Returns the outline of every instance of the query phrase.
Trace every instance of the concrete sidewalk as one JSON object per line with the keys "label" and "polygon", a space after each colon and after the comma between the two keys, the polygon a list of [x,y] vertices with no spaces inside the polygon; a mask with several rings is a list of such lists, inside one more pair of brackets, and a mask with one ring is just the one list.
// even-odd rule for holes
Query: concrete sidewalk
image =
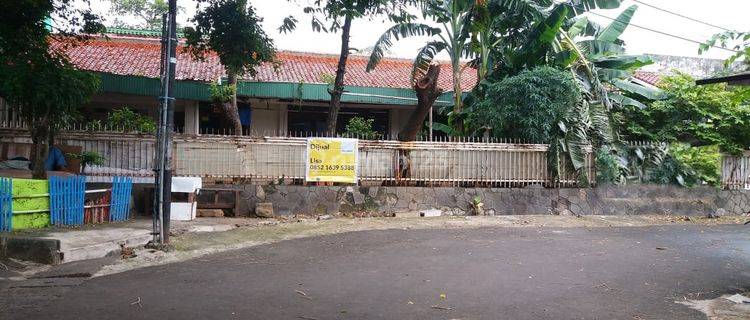
{"label": "concrete sidewalk", "polygon": [[[148,218],[140,218],[125,222],[92,225],[70,228],[50,228],[18,231],[7,234],[0,234],[0,257],[3,257],[46,264],[58,264],[84,260],[95,259],[118,254],[122,247],[137,247],[147,244],[152,238],[152,221]],[[257,219],[239,218],[199,218],[192,221],[172,221],[171,235],[178,235],[189,233],[228,231],[238,227],[258,225],[264,222]]]}

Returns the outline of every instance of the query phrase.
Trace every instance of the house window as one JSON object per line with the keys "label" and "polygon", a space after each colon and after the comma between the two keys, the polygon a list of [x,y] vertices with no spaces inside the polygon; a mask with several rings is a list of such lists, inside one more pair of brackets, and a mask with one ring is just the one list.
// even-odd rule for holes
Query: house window
{"label": "house window", "polygon": [[[326,124],[329,107],[289,105],[287,109],[288,111],[288,129],[290,133],[313,133],[320,134],[326,131]],[[339,112],[337,123],[337,132],[343,132],[350,119],[357,116],[367,119],[375,119],[373,129],[377,132],[384,134],[388,133],[389,124],[388,109],[346,108],[341,108]]]}
{"label": "house window", "polygon": [[[217,132],[221,132],[221,130],[228,130],[234,127],[227,121],[222,108],[211,103],[206,103],[204,102],[199,104],[200,110],[200,129],[202,133]],[[240,120],[243,130],[249,130],[252,120],[252,110],[249,103],[238,102],[238,111],[240,118]]]}

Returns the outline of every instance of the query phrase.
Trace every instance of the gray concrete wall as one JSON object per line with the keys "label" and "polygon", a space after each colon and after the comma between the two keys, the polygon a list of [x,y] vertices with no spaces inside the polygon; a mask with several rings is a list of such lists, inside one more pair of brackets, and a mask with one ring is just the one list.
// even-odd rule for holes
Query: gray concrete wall
{"label": "gray concrete wall", "polygon": [[663,74],[671,74],[675,69],[689,74],[697,78],[701,78],[715,75],[718,73],[729,71],[730,73],[743,71],[745,66],[740,62],[736,62],[730,65],[727,71],[724,64],[724,60],[718,59],[712,59],[696,57],[672,56],[668,55],[646,54],[652,58],[655,64],[647,65],[640,69],[642,71],[653,72]]}
{"label": "gray concrete wall", "polygon": [[495,215],[549,214],[608,215],[661,214],[684,215],[704,215],[709,213],[742,214],[750,211],[750,191],[724,190],[709,187],[689,188],[680,188],[672,186],[640,185],[619,187],[605,186],[589,189],[556,189],[534,188],[512,189],[474,188],[454,188],[444,187],[434,188],[412,187],[312,187],[271,185],[263,186],[247,185],[237,187],[242,189],[242,213],[251,212],[257,202],[272,202],[276,215],[308,214],[313,215],[365,211],[382,214],[422,210],[435,208],[443,210],[443,214],[464,215],[471,213],[471,202],[476,196],[483,203],[486,214]]}

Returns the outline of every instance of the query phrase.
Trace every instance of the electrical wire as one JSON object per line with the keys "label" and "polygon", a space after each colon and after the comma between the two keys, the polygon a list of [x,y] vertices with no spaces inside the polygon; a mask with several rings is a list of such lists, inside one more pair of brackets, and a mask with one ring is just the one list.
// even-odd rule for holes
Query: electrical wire
{"label": "electrical wire", "polygon": [[701,20],[686,16],[682,14],[665,9],[658,7],[648,3],[643,2],[639,0],[631,0],[635,2],[657,10],[683,18],[698,23],[715,28],[730,32],[736,32],[736,30],[732,30],[724,27],[709,23]]}
{"label": "electrical wire", "polygon": [[[633,24],[627,21],[623,21],[615,18],[613,18],[600,14],[591,11],[587,11],[587,13],[614,21],[622,23],[648,31],[652,32],[671,37],[685,41],[691,42],[700,45],[705,43],[703,42],[691,39],[677,35],[672,34],[662,31],[647,27],[644,27],[639,25]],[[719,46],[715,45],[711,45],[711,47],[728,51],[735,53],[738,53],[739,51],[732,49]],[[580,9],[585,9],[581,7]]]}

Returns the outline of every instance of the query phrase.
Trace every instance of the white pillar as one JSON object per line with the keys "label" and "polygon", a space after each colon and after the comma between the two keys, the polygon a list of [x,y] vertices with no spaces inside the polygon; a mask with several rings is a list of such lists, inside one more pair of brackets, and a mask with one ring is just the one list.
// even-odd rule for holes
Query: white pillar
{"label": "white pillar", "polygon": [[284,136],[287,134],[288,128],[288,108],[286,104],[280,103],[282,104],[275,104],[274,107],[277,108],[277,118],[278,122],[277,129],[277,135]]}
{"label": "white pillar", "polygon": [[198,135],[199,133],[200,118],[199,113],[199,101],[189,101],[185,104],[184,111],[185,117],[184,121],[185,125],[184,132],[186,134],[191,134]]}

